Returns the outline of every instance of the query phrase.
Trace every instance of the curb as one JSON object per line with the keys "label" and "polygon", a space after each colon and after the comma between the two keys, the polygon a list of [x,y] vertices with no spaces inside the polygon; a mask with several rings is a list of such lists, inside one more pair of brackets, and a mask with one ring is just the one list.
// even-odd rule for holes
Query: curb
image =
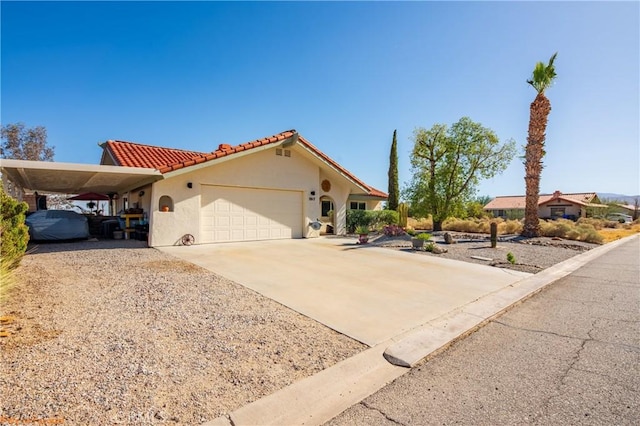
{"label": "curb", "polygon": [[393,343],[384,351],[384,357],[392,364],[405,367],[414,367],[426,358],[447,347],[459,339],[474,332],[488,322],[539,292],[547,286],[568,275],[594,259],[638,236],[633,235],[593,249],[564,261],[504,288],[488,294],[437,319],[417,327],[392,339]]}
{"label": "curb", "polygon": [[294,383],[276,392],[204,424],[210,426],[273,425],[322,425],[353,405],[357,404],[389,383],[408,372],[409,368],[441,352],[456,341],[472,333],[496,317],[536,294],[547,286],[568,275],[598,257],[639,236],[636,234],[590,250],[504,288],[484,296],[437,319],[415,328],[311,376]]}

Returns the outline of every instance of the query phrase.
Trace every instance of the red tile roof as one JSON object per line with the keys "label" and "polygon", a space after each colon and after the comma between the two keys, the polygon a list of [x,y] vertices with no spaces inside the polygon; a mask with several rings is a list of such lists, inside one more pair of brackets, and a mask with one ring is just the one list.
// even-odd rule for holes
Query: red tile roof
{"label": "red tile roof", "polygon": [[146,145],[130,142],[114,140],[110,140],[100,145],[109,152],[118,166],[131,167],[160,169],[169,164],[174,164],[188,161],[205,153]]}
{"label": "red tile roof", "polygon": [[[599,203],[596,192],[586,193],[572,193],[564,194],[558,191],[553,194],[540,194],[538,205],[540,205],[557,200],[564,200],[575,204],[584,205],[592,204],[594,200]],[[494,210],[525,209],[526,196],[497,196],[483,208],[489,210]]]}
{"label": "red tile roof", "polygon": [[366,184],[333,160],[301,136],[297,134],[296,130],[292,129],[275,135],[234,146],[227,144],[220,144],[217,150],[208,153],[159,147],[123,141],[110,140],[100,145],[110,153],[116,164],[120,166],[151,168],[159,170],[162,174],[180,169],[262,146],[281,142],[297,135],[300,143],[319,157],[355,183],[368,191],[368,195],[381,198],[388,198],[387,194]]}

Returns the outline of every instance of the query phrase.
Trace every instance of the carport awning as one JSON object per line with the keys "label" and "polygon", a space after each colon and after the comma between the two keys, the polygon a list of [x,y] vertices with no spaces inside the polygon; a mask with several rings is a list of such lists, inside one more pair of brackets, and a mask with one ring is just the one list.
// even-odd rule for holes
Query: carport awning
{"label": "carport awning", "polygon": [[122,193],[164,178],[158,170],[154,169],[114,166],[51,162],[2,159],[0,163],[0,171],[16,184],[20,186],[25,190],[64,193],[70,194],[88,192],[95,192],[105,194],[113,192]]}

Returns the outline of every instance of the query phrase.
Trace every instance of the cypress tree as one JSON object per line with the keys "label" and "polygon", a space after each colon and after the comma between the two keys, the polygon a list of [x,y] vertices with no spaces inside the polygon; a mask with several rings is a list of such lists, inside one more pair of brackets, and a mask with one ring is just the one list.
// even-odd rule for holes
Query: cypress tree
{"label": "cypress tree", "polygon": [[396,136],[397,130],[394,130],[390,154],[390,162],[388,174],[388,197],[387,208],[390,210],[397,210],[399,201],[398,167],[397,144],[397,138]]}

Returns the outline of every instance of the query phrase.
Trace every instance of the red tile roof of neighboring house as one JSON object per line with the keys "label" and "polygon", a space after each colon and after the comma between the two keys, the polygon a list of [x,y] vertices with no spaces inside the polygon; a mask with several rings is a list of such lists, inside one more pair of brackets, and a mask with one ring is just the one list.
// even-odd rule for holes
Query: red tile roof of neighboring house
{"label": "red tile roof of neighboring house", "polygon": [[110,153],[116,164],[120,166],[151,168],[158,169],[162,174],[180,169],[255,148],[284,141],[290,138],[297,136],[299,142],[308,149],[354,182],[368,191],[368,195],[387,199],[387,194],[362,182],[354,175],[334,161],[304,138],[298,135],[296,131],[292,129],[275,135],[234,146],[227,144],[220,144],[217,150],[208,153],[159,147],[123,141],[110,140],[100,145]]}
{"label": "red tile roof of neighboring house", "polygon": [[[572,193],[564,194],[558,191],[553,194],[540,194],[538,205],[545,204],[557,200],[562,200],[576,204],[583,205],[592,205],[594,200],[598,201],[596,192],[584,193]],[[499,196],[495,198],[484,207],[485,210],[500,210],[525,209],[526,196]]]}

